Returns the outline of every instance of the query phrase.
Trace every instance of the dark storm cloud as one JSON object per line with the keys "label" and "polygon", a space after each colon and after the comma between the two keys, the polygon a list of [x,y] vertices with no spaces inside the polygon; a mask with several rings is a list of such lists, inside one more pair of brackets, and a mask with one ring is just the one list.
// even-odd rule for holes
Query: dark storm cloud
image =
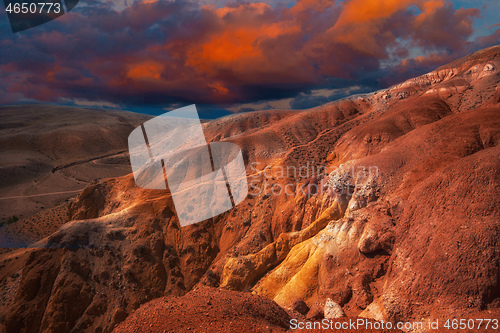
{"label": "dark storm cloud", "polygon": [[[471,43],[473,19],[480,14],[477,9],[454,9],[451,2],[435,0],[376,1],[366,0],[352,0],[338,3],[328,0],[300,0],[292,7],[272,6],[262,3],[234,3],[218,8],[182,1],[153,1],[137,2],[122,10],[115,10],[104,2],[87,1],[59,19],[18,34],[3,32],[0,38],[0,104],[26,100],[53,101],[80,99],[110,102],[124,105],[207,104],[227,104],[295,97],[291,107],[304,108],[343,96],[341,91],[329,96],[307,94],[314,88],[338,89],[358,85],[362,90],[375,89],[433,68],[447,60],[492,42],[494,35]],[[421,55],[410,58],[415,52]],[[0,22],[1,30],[6,22]]]}

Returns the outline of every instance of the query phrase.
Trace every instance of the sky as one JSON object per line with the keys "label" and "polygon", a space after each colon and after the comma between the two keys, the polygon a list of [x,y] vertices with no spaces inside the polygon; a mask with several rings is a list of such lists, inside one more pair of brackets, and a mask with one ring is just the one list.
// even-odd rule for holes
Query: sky
{"label": "sky", "polygon": [[284,1],[272,0],[261,2],[209,0],[205,1],[123,0],[80,0],[79,4],[70,12],[48,23],[17,33],[12,33],[4,6],[0,10],[0,104],[45,103],[120,109],[156,114],[194,103],[203,110],[202,118],[214,118],[231,113],[267,109],[305,109],[350,95],[378,90],[425,73],[471,52],[500,43],[500,1],[444,0],[313,0]]}

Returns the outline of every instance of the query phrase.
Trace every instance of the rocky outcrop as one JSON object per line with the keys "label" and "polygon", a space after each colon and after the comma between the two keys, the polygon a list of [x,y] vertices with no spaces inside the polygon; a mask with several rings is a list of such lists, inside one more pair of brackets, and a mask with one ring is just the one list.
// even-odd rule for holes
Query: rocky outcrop
{"label": "rocky outcrop", "polygon": [[325,303],[324,310],[324,318],[329,319],[336,319],[341,318],[345,316],[345,314],[340,305],[335,302],[329,298],[328,298]]}

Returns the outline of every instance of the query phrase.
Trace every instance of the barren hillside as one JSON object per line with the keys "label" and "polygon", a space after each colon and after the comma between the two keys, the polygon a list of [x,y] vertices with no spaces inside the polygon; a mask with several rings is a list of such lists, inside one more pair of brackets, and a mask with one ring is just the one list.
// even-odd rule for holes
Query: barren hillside
{"label": "barren hillside", "polygon": [[0,107],[0,150],[2,158],[0,162],[0,224],[15,216],[21,221],[4,228],[2,232],[12,245],[22,245],[44,237],[55,231],[63,223],[68,221],[66,212],[68,200],[78,194],[91,180],[125,175],[131,172],[127,149],[127,138],[131,130],[152,116],[122,111],[101,110],[52,105],[18,105]]}
{"label": "barren hillside", "polygon": [[[231,141],[242,147],[250,186],[246,200],[233,209],[207,221],[180,228],[170,193],[136,187],[132,174],[93,181],[67,206],[68,222],[30,248],[13,250],[0,256],[0,327],[5,332],[89,332],[142,331],[161,324],[144,321],[142,313],[171,314],[180,323],[175,332],[189,331],[193,323],[186,319],[191,305],[197,309],[209,298],[206,315],[227,329],[241,330],[241,317],[255,323],[255,330],[285,331],[290,316],[323,317],[327,298],[339,305],[346,316],[388,321],[406,321],[453,318],[499,317],[500,290],[500,46],[476,53],[422,76],[376,93],[348,98],[305,111],[268,111],[237,114],[203,124],[208,141]],[[222,317],[220,308],[233,308],[234,327]],[[254,307],[260,302],[274,314],[271,319]],[[250,292],[274,301],[288,312],[259,297],[237,292]],[[296,306],[305,302],[307,311]],[[215,291],[204,286],[230,290]],[[209,297],[222,292],[224,297]]]}

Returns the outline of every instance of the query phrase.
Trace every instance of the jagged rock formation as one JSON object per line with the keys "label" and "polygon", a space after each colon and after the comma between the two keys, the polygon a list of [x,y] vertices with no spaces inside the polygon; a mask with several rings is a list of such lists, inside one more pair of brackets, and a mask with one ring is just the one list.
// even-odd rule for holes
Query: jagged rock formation
{"label": "jagged rock formation", "polygon": [[210,220],[183,228],[179,226],[169,193],[141,189],[135,186],[132,175],[102,180],[91,184],[69,205],[69,221],[53,234],[37,243],[38,248],[13,251],[1,256],[0,291],[4,296],[0,311],[3,315],[0,327],[9,332],[41,330],[49,332],[86,331],[110,332],[144,302],[166,295],[183,295],[199,284],[251,292],[273,299],[284,308],[294,308],[298,298],[306,303],[311,319],[323,312],[326,301],[338,304],[347,316],[360,316],[382,320],[403,320],[450,317],[500,307],[500,87],[500,46],[479,52],[428,74],[383,91],[330,103],[307,111],[269,111],[231,116],[204,124],[208,141],[233,141],[243,149],[251,188],[247,199],[232,210]]}

